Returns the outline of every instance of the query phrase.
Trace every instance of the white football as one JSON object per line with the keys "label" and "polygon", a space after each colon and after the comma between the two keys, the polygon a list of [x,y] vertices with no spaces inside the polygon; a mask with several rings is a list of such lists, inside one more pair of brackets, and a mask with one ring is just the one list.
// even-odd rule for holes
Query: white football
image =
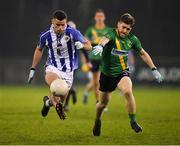
{"label": "white football", "polygon": [[58,96],[65,96],[68,92],[69,90],[68,85],[65,80],[59,79],[57,79],[53,81],[50,86],[50,90],[53,95]]}

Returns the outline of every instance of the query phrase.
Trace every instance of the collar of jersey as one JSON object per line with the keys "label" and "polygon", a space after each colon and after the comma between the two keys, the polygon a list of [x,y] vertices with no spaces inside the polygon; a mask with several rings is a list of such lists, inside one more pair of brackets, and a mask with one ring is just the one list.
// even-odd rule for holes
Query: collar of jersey
{"label": "collar of jersey", "polygon": [[94,25],[94,29],[97,30],[103,30],[107,27],[106,26],[105,24],[104,27],[100,29],[95,26],[97,25]]}

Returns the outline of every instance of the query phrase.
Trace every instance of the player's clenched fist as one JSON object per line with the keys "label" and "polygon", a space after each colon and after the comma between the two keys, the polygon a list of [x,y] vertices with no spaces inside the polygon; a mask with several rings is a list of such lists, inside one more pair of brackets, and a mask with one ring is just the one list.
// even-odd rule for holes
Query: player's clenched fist
{"label": "player's clenched fist", "polygon": [[34,77],[35,72],[35,68],[31,68],[30,71],[28,79],[28,83],[30,84]]}

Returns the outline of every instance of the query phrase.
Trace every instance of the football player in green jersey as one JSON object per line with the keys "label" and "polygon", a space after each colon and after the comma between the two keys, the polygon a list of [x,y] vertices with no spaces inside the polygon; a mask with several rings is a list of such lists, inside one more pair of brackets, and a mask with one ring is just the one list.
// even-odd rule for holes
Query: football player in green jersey
{"label": "football player in green jersey", "polygon": [[[100,40],[110,29],[110,28],[106,26],[105,21],[105,14],[103,10],[101,9],[97,9],[94,16],[95,24],[95,25],[89,27],[85,33],[85,35],[90,41],[93,47],[99,44]],[[91,69],[90,69],[93,75],[92,79],[90,81],[86,87],[83,96],[83,102],[86,103],[87,103],[88,93],[89,90],[90,92],[90,89],[94,88],[95,92],[96,102],[98,102],[99,98],[99,79],[100,73],[99,68],[101,61],[101,56],[97,54],[98,55],[94,55],[91,50],[88,54],[89,59],[90,61],[89,65]]]}
{"label": "football player in green jersey", "polygon": [[133,49],[138,52],[143,61],[149,66],[152,71],[152,73],[157,81],[159,82],[163,81],[163,77],[161,75],[157,70],[157,69],[148,53],[143,49],[139,40],[136,36],[130,33],[135,22],[134,17],[127,13],[124,13],[119,19],[117,24],[117,28],[110,31],[103,37],[99,43],[99,45],[95,46],[93,50],[93,54],[97,55],[98,54],[102,55],[102,59],[100,69],[101,73],[100,78],[100,92],[101,90],[100,100],[96,106],[96,116],[95,123],[93,128],[93,132],[94,136],[99,136],[101,129],[101,116],[104,109],[107,105],[112,91],[114,91],[116,87],[122,92],[125,97],[127,110],[129,115],[131,128],[137,133],[142,131],[142,127],[137,123],[135,113],[136,115],[136,105],[134,96],[132,90],[132,82],[129,76],[129,70],[127,64],[128,55],[128,51]]}

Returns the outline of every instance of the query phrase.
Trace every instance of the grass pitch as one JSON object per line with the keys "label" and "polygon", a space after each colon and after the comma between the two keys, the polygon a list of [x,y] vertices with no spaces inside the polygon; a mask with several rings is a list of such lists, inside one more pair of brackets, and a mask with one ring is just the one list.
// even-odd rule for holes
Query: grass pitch
{"label": "grass pitch", "polygon": [[95,104],[94,95],[91,91],[89,98],[89,101],[87,105],[83,105],[81,97],[83,92],[82,86],[77,88],[78,97],[78,101],[76,105],[72,105],[70,101],[70,110],[67,114],[67,118],[65,121],[61,121],[58,117],[53,107],[46,118],[41,117],[40,112],[42,105],[42,97],[48,94],[48,90],[47,87],[42,87],[26,86],[22,87],[4,86],[0,86],[0,144],[47,144],[45,145],[53,144],[57,145],[68,144],[104,144],[102,145],[111,144],[128,144],[132,145],[136,144],[140,145],[145,144],[180,144],[180,89],[164,88],[141,88],[139,87],[134,89],[134,94],[136,98],[137,106],[137,119],[143,128],[143,133],[137,134],[130,128],[128,116],[126,112],[124,99],[117,89],[112,95],[112,97],[108,107],[108,111],[104,113],[102,120],[102,132],[100,137],[95,137],[91,134],[95,116]]}

